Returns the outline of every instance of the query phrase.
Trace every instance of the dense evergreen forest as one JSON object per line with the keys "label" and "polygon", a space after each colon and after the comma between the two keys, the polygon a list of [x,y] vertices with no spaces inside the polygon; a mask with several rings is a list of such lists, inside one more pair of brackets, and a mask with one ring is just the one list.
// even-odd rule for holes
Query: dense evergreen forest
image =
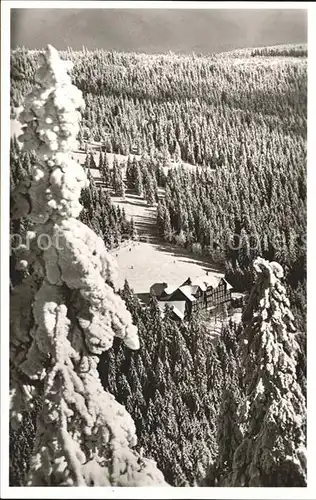
{"label": "dense evergreen forest", "polygon": [[[141,152],[157,151],[172,155],[180,147],[182,160],[198,165],[221,166],[242,159],[241,143],[245,143],[250,148],[249,159],[257,160],[257,155],[269,155],[269,145],[286,149],[289,145],[293,154],[299,149],[294,161],[301,160],[302,139],[306,139],[306,116],[307,110],[306,93],[306,57],[297,57],[297,51],[288,51],[287,58],[281,48],[281,56],[262,57],[263,49],[258,56],[220,57],[177,56],[173,54],[157,56],[98,51],[76,53],[71,51],[62,55],[75,61],[72,77],[74,84],[83,91],[86,105],[80,138],[106,141],[107,150],[127,155],[134,148]],[[23,97],[33,84],[37,53],[19,49],[12,52],[11,65],[12,84],[11,89],[11,105],[15,107],[21,104]]]}
{"label": "dense evergreen forest", "polygon": [[[306,394],[306,219],[307,54],[305,46],[284,46],[245,50],[210,56],[147,55],[98,51],[64,52],[61,57],[73,60],[72,81],[82,91],[86,105],[78,138],[82,148],[92,140],[105,144],[97,166],[91,154],[87,153],[85,164],[91,186],[82,190],[80,219],[102,237],[108,249],[119,245],[124,237],[135,238],[136,232],[133,221],[111,203],[111,195],[123,196],[127,188],[147,199],[148,205],[157,205],[157,225],[161,238],[207,256],[226,267],[226,275],[236,291],[253,291],[241,325],[231,323],[224,328],[217,342],[211,341],[198,314],[184,324],[177,324],[167,315],[162,319],[155,297],[145,309],[126,282],[120,293],[138,329],[141,348],[133,353],[116,338],[114,348],[102,354],[98,368],[102,383],[130,413],[136,425],[139,453],[154,459],[169,484],[176,486],[303,486],[306,482],[303,459],[299,452],[304,443],[304,418],[300,430],[291,415],[291,404],[302,413]],[[34,85],[38,52],[18,49],[11,54],[11,107],[13,113]],[[11,483],[22,486],[27,470],[35,424],[34,415],[25,415],[25,426],[19,431],[11,430]],[[20,180],[28,177],[36,153],[23,153],[14,137],[11,142],[11,188],[13,192]],[[126,155],[126,185],[122,179],[121,169],[117,162],[109,169],[106,152]],[[281,264],[285,274],[284,287],[278,268],[253,264],[257,256]],[[96,186],[89,171],[99,167],[104,187]],[[27,221],[11,222],[11,232],[25,232]],[[270,368],[270,362],[284,371],[286,381]],[[275,444],[271,445],[267,429],[272,421]],[[261,384],[265,384],[270,397],[260,399]],[[19,282],[20,274],[12,270],[14,284]],[[158,199],[158,187],[164,187],[164,197]],[[297,361],[294,369],[288,358],[293,354]],[[246,454],[252,445],[256,456]],[[269,331],[268,341],[259,333]],[[293,393],[293,402],[288,393],[288,386]],[[165,166],[174,166],[166,174]],[[288,416],[282,424],[282,412]],[[197,169],[186,168],[187,162]]]}

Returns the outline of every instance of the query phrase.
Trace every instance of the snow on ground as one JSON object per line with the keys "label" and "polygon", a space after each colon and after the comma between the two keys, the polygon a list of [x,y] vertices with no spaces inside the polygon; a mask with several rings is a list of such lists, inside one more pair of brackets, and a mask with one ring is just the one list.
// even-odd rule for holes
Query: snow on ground
{"label": "snow on ground", "polygon": [[[18,137],[22,133],[21,124],[17,119],[10,119],[10,135],[13,136],[14,134]],[[176,168],[180,166],[180,165],[191,172],[195,171],[197,167],[194,165],[184,162],[178,163],[172,162],[169,167],[164,167],[165,174],[167,174],[170,168]],[[112,168],[114,157],[116,157],[119,163],[125,163],[127,160],[129,155],[125,155],[110,153],[106,152],[109,162],[110,168]],[[82,165],[84,163],[86,156],[86,152],[77,150],[71,153],[71,157]],[[90,150],[93,154],[96,165],[98,165],[99,159],[99,152],[97,148]],[[92,174],[97,182],[99,179],[99,169],[92,169]],[[130,156],[140,159],[142,155],[132,154]]]}
{"label": "snow on ground", "polygon": [[150,286],[157,282],[166,282],[171,285],[180,286],[189,276],[193,279],[208,272],[217,275],[223,276],[222,272],[213,264],[205,258],[193,254],[182,248],[169,244],[161,239],[158,233],[156,223],[156,207],[149,207],[145,200],[133,193],[127,192],[125,198],[111,197],[114,203],[125,209],[127,218],[133,217],[140,241],[136,242],[126,242],[118,249],[114,249],[111,253],[116,257],[120,277],[118,286],[122,287],[126,278],[136,294],[146,302],[149,298]]}
{"label": "snow on ground", "polygon": [[[114,157],[116,157],[119,163],[126,163],[129,156],[134,157],[139,160],[142,156],[136,154],[126,155],[116,154],[107,152],[106,154],[109,161],[110,168],[112,168]],[[193,172],[198,168],[202,168],[203,167],[198,167],[189,163],[183,162],[176,163],[171,161],[169,166],[162,168],[167,175],[169,168],[177,168],[181,166],[190,171]],[[86,153],[82,151],[76,151],[71,153],[71,155],[75,161],[79,161],[80,165],[84,163],[86,157]],[[96,165],[98,165],[99,159],[99,151],[96,149],[90,150],[93,154]],[[93,174],[95,178],[99,178],[99,171],[95,170]]]}
{"label": "snow on ground", "polygon": [[119,270],[119,276],[118,285],[120,289],[124,283],[124,279],[127,279],[133,291],[146,301],[148,297],[151,285],[157,282],[165,282],[171,285],[179,286],[189,277],[193,279],[205,274],[208,271],[215,275],[221,276],[224,275],[209,262],[201,257],[194,256],[183,249],[162,243],[132,242],[131,243],[116,250],[111,251],[113,257],[116,259]]}
{"label": "snow on ground", "polygon": [[148,206],[146,200],[136,194],[127,192],[125,198],[125,199],[113,196],[111,199],[114,204],[118,205],[122,209],[124,208],[127,218],[128,219],[133,218],[135,226],[140,237],[147,237],[151,241],[156,240],[158,237],[156,222],[156,206]]}
{"label": "snow on ground", "polygon": [[18,137],[21,133],[22,135],[22,124],[16,119],[11,119],[10,122],[10,132],[11,138],[14,134]]}
{"label": "snow on ground", "polygon": [[242,316],[242,309],[236,309],[230,317],[230,320],[237,324],[241,322]]}
{"label": "snow on ground", "polygon": [[236,324],[241,323],[242,313],[242,309],[233,309],[228,306],[227,314],[220,306],[217,310],[216,308],[212,311],[205,312],[202,315],[202,320],[205,327],[208,332],[214,340],[219,338],[221,334],[223,328],[231,321]]}
{"label": "snow on ground", "polygon": [[[119,249],[114,249],[111,253],[116,258],[119,270],[118,286],[122,287],[126,278],[136,294],[144,300],[148,300],[150,286],[156,282],[166,282],[179,287],[189,276],[193,279],[204,274],[208,271],[218,275],[224,275],[215,266],[205,259],[191,254],[185,250],[166,243],[158,237],[156,223],[156,207],[149,207],[145,200],[133,193],[127,192],[125,198],[111,197],[114,203],[125,209],[127,219],[133,217],[135,225],[141,241],[137,242],[124,243]],[[21,125],[15,118],[11,123],[11,136],[15,133],[18,137],[21,132]],[[86,152],[75,151],[70,155],[81,164],[85,162]],[[120,163],[127,160],[127,156],[107,153],[111,167],[115,155]],[[92,169],[92,174],[97,182],[99,179],[99,173],[98,169]],[[98,164],[99,152],[94,152],[96,164]],[[185,164],[188,169],[196,169],[193,165]],[[158,193],[163,196],[163,189]],[[173,163],[171,167],[177,165]]]}
{"label": "snow on ground", "polygon": [[[114,157],[116,157],[119,163],[126,162],[128,158],[128,156],[119,154],[109,153],[107,152],[106,154],[109,161],[110,168],[111,168],[113,163]],[[71,153],[71,155],[75,161],[79,160],[79,163],[82,164],[84,163],[86,157],[86,153],[83,151],[75,151]],[[93,153],[93,154],[96,165],[98,165],[99,159],[99,150],[95,149],[90,151]],[[138,159],[141,157],[138,155],[131,155],[132,157],[134,156]]]}

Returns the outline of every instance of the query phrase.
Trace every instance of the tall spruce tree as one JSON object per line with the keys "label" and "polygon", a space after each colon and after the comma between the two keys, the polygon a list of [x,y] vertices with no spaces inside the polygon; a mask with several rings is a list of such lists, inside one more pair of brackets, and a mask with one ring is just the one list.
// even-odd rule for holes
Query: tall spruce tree
{"label": "tall spruce tree", "polygon": [[112,170],[112,184],[113,190],[115,195],[121,197],[125,198],[125,189],[122,172],[122,169],[118,162],[116,155],[114,158]]}
{"label": "tall spruce tree", "polygon": [[153,206],[156,200],[156,197],[154,185],[153,178],[151,174],[147,173],[146,179],[146,183],[144,184],[145,196],[146,201],[148,206]]}
{"label": "tall spruce tree", "polygon": [[108,157],[106,153],[104,153],[102,166],[101,164],[100,169],[100,176],[102,181],[104,185],[104,187],[109,188],[110,186],[111,175],[109,166],[109,162]]}
{"label": "tall spruce tree", "polygon": [[[137,330],[122,300],[109,283],[115,280],[115,266],[101,239],[90,229],[77,219],[82,207],[79,202],[80,190],[88,185],[85,173],[78,163],[68,158],[78,132],[79,111],[84,105],[81,92],[71,84],[69,63],[61,61],[56,50],[48,45],[46,53],[40,56],[41,65],[36,74],[37,85],[27,97],[19,120],[26,126],[21,137],[24,150],[36,148],[38,159],[23,187],[14,191],[15,216],[26,215],[32,224],[31,249],[21,248],[19,258],[24,261],[29,271],[21,283],[14,288],[11,299],[10,371],[11,399],[11,423],[18,428],[23,420],[23,412],[34,408],[37,397],[41,400],[27,482],[28,486],[122,486],[160,484],[165,485],[163,477],[152,461],[145,460],[133,448],[136,444],[135,426],[129,414],[102,386],[97,370],[99,355],[111,347],[115,336],[120,337],[132,350],[139,347]],[[46,239],[46,246],[38,244],[43,235]],[[47,247],[47,236],[51,243]]]}
{"label": "tall spruce tree", "polygon": [[235,486],[306,486],[306,402],[297,379],[296,368],[299,346],[297,342],[294,321],[285,287],[281,282],[284,273],[282,267],[277,263],[258,258],[253,263],[257,276],[257,280],[251,292],[248,304],[243,315],[245,349],[243,363],[245,374],[246,402],[244,408],[244,416],[241,422],[243,438],[234,455],[230,485]]}
{"label": "tall spruce tree", "polygon": [[[136,194],[140,196],[143,196],[144,189],[143,184],[143,178],[142,171],[139,164],[140,163],[135,160],[135,171],[134,176],[135,182],[134,180]],[[133,164],[134,166],[134,162],[133,160]]]}

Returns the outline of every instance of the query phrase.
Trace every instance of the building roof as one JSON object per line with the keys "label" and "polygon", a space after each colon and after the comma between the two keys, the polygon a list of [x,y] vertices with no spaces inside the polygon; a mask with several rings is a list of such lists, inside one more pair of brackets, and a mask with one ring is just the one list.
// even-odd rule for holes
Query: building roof
{"label": "building roof", "polygon": [[173,307],[177,308],[184,316],[186,304],[184,300],[182,301],[172,301],[166,302],[167,305]]}
{"label": "building roof", "polygon": [[184,318],[184,313],[183,315],[181,311],[179,311],[174,305],[173,309],[172,309],[174,314],[179,317],[179,319],[183,320]]}
{"label": "building roof", "polygon": [[232,292],[231,296],[233,297],[231,298],[236,298],[236,299],[245,297],[245,293],[239,292]]}
{"label": "building roof", "polygon": [[221,279],[223,279],[223,275],[204,274],[204,275],[198,277],[193,280],[193,284],[199,286],[204,291],[205,291],[207,287],[211,286],[213,288],[217,288]]}
{"label": "building roof", "polygon": [[196,287],[189,285],[183,285],[185,286],[180,286],[179,289],[191,302],[196,301],[196,299],[193,295],[194,291],[195,288],[195,292],[197,287]]}
{"label": "building roof", "polygon": [[186,304],[185,301],[158,301],[158,305],[163,315],[164,315],[165,309],[166,306],[170,307],[175,314],[182,320],[184,319],[185,313],[185,308]]}
{"label": "building roof", "polygon": [[227,290],[233,289],[232,285],[225,279],[223,277],[223,281],[227,284]]}
{"label": "building roof", "polygon": [[[173,305],[173,311],[177,314],[176,310],[178,309],[179,314],[184,314],[183,307],[179,308],[177,304],[185,304],[185,301],[173,301],[172,298],[178,289],[186,298],[192,302],[197,301],[195,296],[199,288],[204,292],[209,287],[216,289],[222,280],[226,283],[227,291],[233,288],[224,278],[224,274],[205,274],[192,280],[189,278],[179,287],[165,283],[156,283],[151,286],[150,292],[154,294],[161,299],[158,303],[161,310],[163,311],[167,302],[168,306]],[[192,284],[184,284],[188,282]]]}
{"label": "building roof", "polygon": [[171,295],[177,288],[176,285],[167,285],[167,286],[164,291],[167,295]]}
{"label": "building roof", "polygon": [[185,309],[186,305],[185,301],[167,301],[169,302],[164,303],[168,305],[168,307],[171,307],[174,313],[182,320],[184,319],[185,313]]}
{"label": "building roof", "polygon": [[158,306],[161,311],[163,312],[165,309],[165,307],[167,303],[166,301],[157,301]]}

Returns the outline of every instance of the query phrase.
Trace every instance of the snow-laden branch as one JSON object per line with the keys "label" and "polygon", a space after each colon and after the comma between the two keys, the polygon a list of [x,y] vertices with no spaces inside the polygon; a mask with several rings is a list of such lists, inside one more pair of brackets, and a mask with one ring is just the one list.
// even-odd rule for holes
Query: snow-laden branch
{"label": "snow-laden branch", "polygon": [[246,404],[242,409],[244,438],[234,454],[233,472],[230,484],[234,486],[306,486],[306,402],[296,376],[297,362],[297,354],[299,350],[293,316],[282,279],[284,275],[282,267],[277,262],[270,262],[258,257],[254,262],[254,269],[257,275],[257,280],[251,292],[248,304],[243,314],[245,350],[243,362],[245,373]]}
{"label": "snow-laden branch", "polygon": [[163,477],[153,461],[144,460],[132,448],[136,443],[135,426],[129,414],[101,385],[97,371],[98,355],[112,346],[114,336],[119,336],[130,349],[139,349],[137,330],[124,303],[108,283],[115,283],[116,269],[102,241],[93,231],[76,219],[81,209],[79,198],[82,189],[89,184],[81,166],[69,158],[69,152],[74,148],[79,127],[80,111],[84,106],[81,92],[72,84],[68,74],[69,64],[60,60],[56,50],[49,45],[36,74],[36,86],[26,98],[20,120],[24,127],[21,138],[24,150],[35,150],[37,161],[32,167],[31,178],[21,184],[14,194],[14,213],[16,217],[26,216],[33,225],[28,235],[29,248],[22,246],[17,251],[21,267],[28,271],[22,284],[14,289],[11,301],[11,416],[18,426],[23,409],[31,407],[35,396],[42,395],[43,406],[38,418],[36,439],[27,485],[112,485],[135,486],[159,484],[165,485]]}

